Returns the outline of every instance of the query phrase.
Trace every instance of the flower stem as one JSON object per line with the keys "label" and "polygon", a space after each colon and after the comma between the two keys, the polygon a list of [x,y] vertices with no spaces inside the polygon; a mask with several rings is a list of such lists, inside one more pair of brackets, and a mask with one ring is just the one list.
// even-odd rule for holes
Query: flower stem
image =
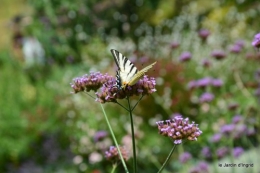
{"label": "flower stem", "polygon": [[117,164],[113,164],[113,166],[111,172],[112,173],[114,173],[117,166]]}
{"label": "flower stem", "polygon": [[168,162],[169,162],[170,158],[174,151],[177,145],[174,145],[167,158],[160,169],[157,173],[161,173],[162,171],[165,167]]}
{"label": "flower stem", "polygon": [[109,129],[112,136],[113,140],[114,141],[118,151],[120,158],[126,173],[130,173],[129,172],[127,168],[126,164],[124,160],[120,149],[114,134],[112,128],[108,119],[105,111],[102,104],[100,102],[100,105],[102,109],[105,119]]}
{"label": "flower stem", "polygon": [[133,107],[131,111],[133,111],[138,104],[140,102],[144,95],[142,95]]}
{"label": "flower stem", "polygon": [[134,126],[133,122],[133,118],[132,111],[130,103],[129,96],[127,96],[128,105],[129,109],[128,108],[130,117],[131,125],[132,139],[133,155],[133,161],[134,173],[138,172],[137,171],[137,164],[136,153],[135,138]]}
{"label": "flower stem", "polygon": [[123,108],[129,112],[129,110],[124,106],[123,105],[116,101],[115,103],[116,103]]}

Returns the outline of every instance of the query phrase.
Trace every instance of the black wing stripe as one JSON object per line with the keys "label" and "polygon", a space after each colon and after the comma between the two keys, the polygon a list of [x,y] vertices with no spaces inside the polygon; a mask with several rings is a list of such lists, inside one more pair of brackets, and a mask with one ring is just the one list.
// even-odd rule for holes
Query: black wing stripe
{"label": "black wing stripe", "polygon": [[138,73],[137,72],[137,70],[134,65],[131,63],[131,68],[128,73],[127,75],[128,77],[131,72],[132,74],[132,70],[135,68],[135,73],[134,74]]}
{"label": "black wing stripe", "polygon": [[113,56],[115,61],[118,68],[120,69],[119,62],[119,52],[117,50],[111,49],[111,52]]}

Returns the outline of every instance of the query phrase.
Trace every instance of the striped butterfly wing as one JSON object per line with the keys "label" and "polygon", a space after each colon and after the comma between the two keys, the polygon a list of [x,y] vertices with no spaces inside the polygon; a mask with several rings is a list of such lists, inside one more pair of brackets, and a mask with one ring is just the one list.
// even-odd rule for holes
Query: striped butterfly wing
{"label": "striped butterfly wing", "polygon": [[117,73],[116,77],[117,87],[121,89],[121,88],[124,89],[127,85],[131,86],[135,84],[140,78],[144,76],[145,72],[147,72],[156,62],[146,67],[140,71],[137,70],[137,69],[132,62],[128,60],[125,56],[117,51],[118,50],[111,49],[111,52],[118,67]]}

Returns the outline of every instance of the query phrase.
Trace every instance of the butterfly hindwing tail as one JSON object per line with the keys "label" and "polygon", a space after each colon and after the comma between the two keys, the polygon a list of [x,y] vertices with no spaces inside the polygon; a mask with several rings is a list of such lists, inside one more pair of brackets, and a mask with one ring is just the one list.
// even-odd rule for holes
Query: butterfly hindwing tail
{"label": "butterfly hindwing tail", "polygon": [[129,81],[128,85],[130,85],[130,86],[135,84],[138,80],[144,76],[147,71],[153,67],[156,63],[155,61],[154,63],[153,63],[139,71],[134,75],[136,76],[132,76],[134,77]]}

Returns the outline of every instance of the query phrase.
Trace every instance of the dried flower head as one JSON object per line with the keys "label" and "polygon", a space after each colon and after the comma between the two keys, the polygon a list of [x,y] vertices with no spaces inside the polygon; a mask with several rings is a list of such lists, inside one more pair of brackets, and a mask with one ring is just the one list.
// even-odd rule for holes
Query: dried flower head
{"label": "dried flower head", "polygon": [[254,36],[254,40],[252,42],[252,46],[258,49],[260,48],[260,33],[259,33]]}
{"label": "dried flower head", "polygon": [[157,124],[159,132],[161,135],[169,137],[174,140],[174,144],[181,144],[183,139],[191,140],[191,141],[195,140],[201,135],[202,131],[198,128],[198,124],[196,124],[193,122],[190,124],[189,125],[189,120],[190,119],[186,118],[185,119],[179,116],[177,116],[173,118],[174,119],[163,121],[158,121]]}
{"label": "dried flower head", "polygon": [[[120,160],[120,156],[116,147],[114,146],[110,146],[109,150],[105,152],[105,158],[110,161],[114,161],[115,162]],[[126,147],[119,147],[124,160],[126,161],[130,158],[129,157],[128,151],[124,148]]]}

